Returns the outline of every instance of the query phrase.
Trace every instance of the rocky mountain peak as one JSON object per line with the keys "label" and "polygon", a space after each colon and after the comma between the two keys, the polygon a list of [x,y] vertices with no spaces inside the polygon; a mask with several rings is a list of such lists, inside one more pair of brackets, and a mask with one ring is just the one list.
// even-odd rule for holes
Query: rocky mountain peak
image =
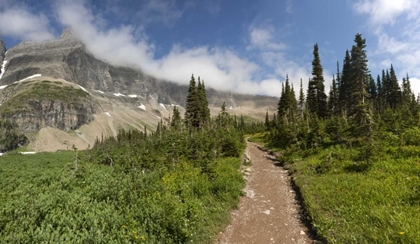
{"label": "rocky mountain peak", "polygon": [[77,39],[77,38],[73,30],[74,29],[69,28],[65,28],[62,33],[59,39]]}

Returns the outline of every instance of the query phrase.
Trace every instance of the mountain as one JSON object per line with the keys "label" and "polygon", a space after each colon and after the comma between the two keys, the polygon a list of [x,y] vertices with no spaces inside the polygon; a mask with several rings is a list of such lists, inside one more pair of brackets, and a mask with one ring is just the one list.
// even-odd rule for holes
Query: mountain
{"label": "mountain", "polygon": [[[113,65],[98,59],[88,52],[83,43],[74,36],[70,30],[66,29],[58,39],[42,43],[28,42],[23,42],[7,51],[3,41],[0,41],[0,59],[2,66],[0,77],[0,117],[9,119],[17,123],[19,127],[30,139],[29,148],[35,150],[47,150],[68,149],[74,144],[80,148],[85,148],[93,144],[97,137],[115,135],[118,130],[122,128],[128,129],[132,128],[154,130],[158,121],[162,118],[168,118],[174,105],[181,106],[181,113],[185,103],[188,87],[168,81],[157,79],[136,68]],[[240,94],[218,91],[207,87],[207,94],[209,105],[213,115],[217,114],[224,101],[232,114],[243,114],[258,119],[263,119],[266,110],[274,113],[278,99],[272,97]]]}

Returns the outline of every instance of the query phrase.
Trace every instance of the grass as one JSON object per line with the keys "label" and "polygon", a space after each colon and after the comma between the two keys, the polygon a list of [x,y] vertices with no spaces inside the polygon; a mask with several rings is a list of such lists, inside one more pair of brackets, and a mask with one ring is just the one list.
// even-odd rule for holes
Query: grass
{"label": "grass", "polygon": [[59,101],[67,103],[76,106],[84,104],[89,97],[89,94],[80,89],[76,89],[71,86],[63,85],[60,81],[60,84],[55,83],[48,81],[41,81],[39,82],[36,81],[32,82],[25,82],[21,84],[12,84],[15,86],[22,86],[21,91],[6,102],[0,107],[0,113],[5,114],[12,114],[18,111],[32,111],[34,108],[30,101],[39,100],[44,100]]}
{"label": "grass", "polygon": [[116,168],[88,162],[89,153],[79,152],[78,171],[74,167],[75,154],[72,150],[53,153],[41,153],[33,155],[21,155],[13,152],[0,157],[0,222],[0,240],[5,243],[184,243],[211,243],[214,237],[229,220],[229,210],[237,205],[244,183],[242,176],[238,170],[240,166],[240,158],[225,158],[214,161],[209,165],[207,174],[202,172],[191,164],[184,162],[171,169],[162,169],[144,173],[135,169],[124,172]]}
{"label": "grass", "polygon": [[375,153],[371,161],[363,161],[359,150],[343,148],[339,146],[303,152],[285,152],[283,160],[292,173],[292,179],[299,189],[304,200],[304,206],[316,231],[325,242],[332,243],[420,243],[420,221],[418,217],[420,213],[420,149],[412,146],[402,146],[398,147],[384,146],[379,148]]}

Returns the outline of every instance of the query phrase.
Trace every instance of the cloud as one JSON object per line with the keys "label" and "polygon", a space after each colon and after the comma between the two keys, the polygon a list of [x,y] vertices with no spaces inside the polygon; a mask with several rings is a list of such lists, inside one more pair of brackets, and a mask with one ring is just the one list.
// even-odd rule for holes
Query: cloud
{"label": "cloud", "polygon": [[9,8],[5,7],[0,13],[0,31],[0,35],[10,36],[18,39],[30,41],[43,41],[53,39],[54,35],[52,34],[50,26],[49,21],[45,15],[41,14],[33,14],[28,10],[24,8],[20,8],[14,7]]}
{"label": "cloud", "polygon": [[[256,64],[226,48],[202,46],[188,49],[176,44],[172,47],[168,54],[159,59],[154,58],[155,46],[148,41],[148,37],[143,33],[139,39],[134,36],[135,28],[129,24],[107,29],[95,24],[95,16],[84,3],[80,1],[76,3],[68,1],[57,5],[57,14],[59,22],[72,28],[74,32],[94,55],[99,58],[115,64],[139,67],[149,74],[155,77],[176,82],[182,84],[187,84],[192,73],[205,79],[206,86],[218,89],[255,94],[263,94],[277,96],[280,91],[272,89],[273,81],[256,82],[254,76],[260,67]],[[275,87],[279,87],[279,82]]]}
{"label": "cloud", "polygon": [[291,0],[287,0],[286,2],[286,6],[285,11],[290,14],[294,13],[293,12],[293,1]]}
{"label": "cloud", "polygon": [[379,24],[393,24],[399,16],[404,13],[406,18],[415,18],[418,13],[420,5],[418,0],[362,0],[355,3],[354,6],[356,12],[363,14],[368,14],[372,23],[376,25]]}
{"label": "cloud", "polygon": [[[392,62],[401,83],[403,77],[408,73],[412,84],[412,88],[416,93],[420,93],[420,85],[416,85],[420,79],[420,71],[418,68],[420,65],[420,61],[418,58],[420,54],[420,23],[418,20],[420,16],[420,2],[416,0],[361,0],[354,4],[354,8],[357,13],[366,15],[369,19],[371,31],[376,35],[378,43],[375,49],[372,53],[373,58],[370,62],[373,67],[380,67],[387,70]],[[390,29],[390,25],[396,27]]]}
{"label": "cloud", "polygon": [[284,50],[286,47],[286,45],[282,43],[277,43],[272,40],[273,39],[273,35],[274,29],[272,28],[259,28],[254,27],[250,28],[250,46],[247,48],[250,49],[256,48],[265,50],[269,49],[274,50]]}

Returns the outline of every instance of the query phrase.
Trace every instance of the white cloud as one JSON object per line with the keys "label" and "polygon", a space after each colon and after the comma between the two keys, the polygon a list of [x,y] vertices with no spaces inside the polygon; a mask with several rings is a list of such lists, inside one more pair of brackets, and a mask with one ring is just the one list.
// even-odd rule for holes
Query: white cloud
{"label": "white cloud", "polygon": [[[261,68],[258,65],[246,59],[239,56],[229,49],[218,47],[211,47],[203,46],[187,49],[179,45],[174,45],[168,54],[159,59],[154,59],[154,45],[149,42],[145,34],[139,40],[134,37],[134,27],[127,25],[121,26],[117,28],[103,29],[96,25],[94,21],[95,17],[83,2],[67,2],[57,5],[57,13],[59,21],[66,26],[70,26],[78,37],[83,41],[86,46],[95,56],[99,58],[115,64],[140,67],[146,72],[158,78],[169,80],[182,84],[187,84],[192,73],[200,76],[205,80],[206,86],[224,90],[229,90],[254,94],[264,94],[278,96],[280,91],[273,89],[274,80],[257,82],[253,79],[254,74]],[[278,88],[280,83],[279,81],[274,87]]]}
{"label": "white cloud", "polygon": [[0,26],[0,34],[9,36],[23,40],[34,41],[43,41],[55,38],[50,30],[49,21],[43,14],[34,14],[30,12],[24,8],[19,8],[13,7],[3,9],[0,13],[0,23],[2,23]]}
{"label": "white cloud", "polygon": [[[416,85],[420,80],[420,70],[417,68],[420,67],[420,42],[420,36],[419,32],[420,28],[420,2],[416,0],[362,0],[353,5],[357,13],[363,14],[367,15],[370,21],[370,27],[372,31],[378,39],[377,47],[373,52],[373,59],[370,63],[375,67],[382,67],[379,69],[389,69],[391,62],[397,73],[398,77],[401,83],[403,77],[408,73],[410,76],[412,87],[416,94],[420,92],[420,84]],[[389,24],[397,27],[395,28],[388,28]]]}
{"label": "white cloud", "polygon": [[393,24],[399,16],[404,13],[407,18],[414,18],[417,14],[419,10],[420,5],[418,0],[361,0],[354,4],[355,10],[359,13],[364,14],[368,14],[372,23],[375,24]]}
{"label": "white cloud", "polygon": [[253,27],[251,28],[250,29],[250,41],[251,43],[248,49],[258,48],[259,49],[266,50],[270,49],[271,50],[284,50],[286,47],[286,45],[282,43],[277,43],[272,40],[273,39],[273,35],[274,29],[272,28],[259,28]]}

